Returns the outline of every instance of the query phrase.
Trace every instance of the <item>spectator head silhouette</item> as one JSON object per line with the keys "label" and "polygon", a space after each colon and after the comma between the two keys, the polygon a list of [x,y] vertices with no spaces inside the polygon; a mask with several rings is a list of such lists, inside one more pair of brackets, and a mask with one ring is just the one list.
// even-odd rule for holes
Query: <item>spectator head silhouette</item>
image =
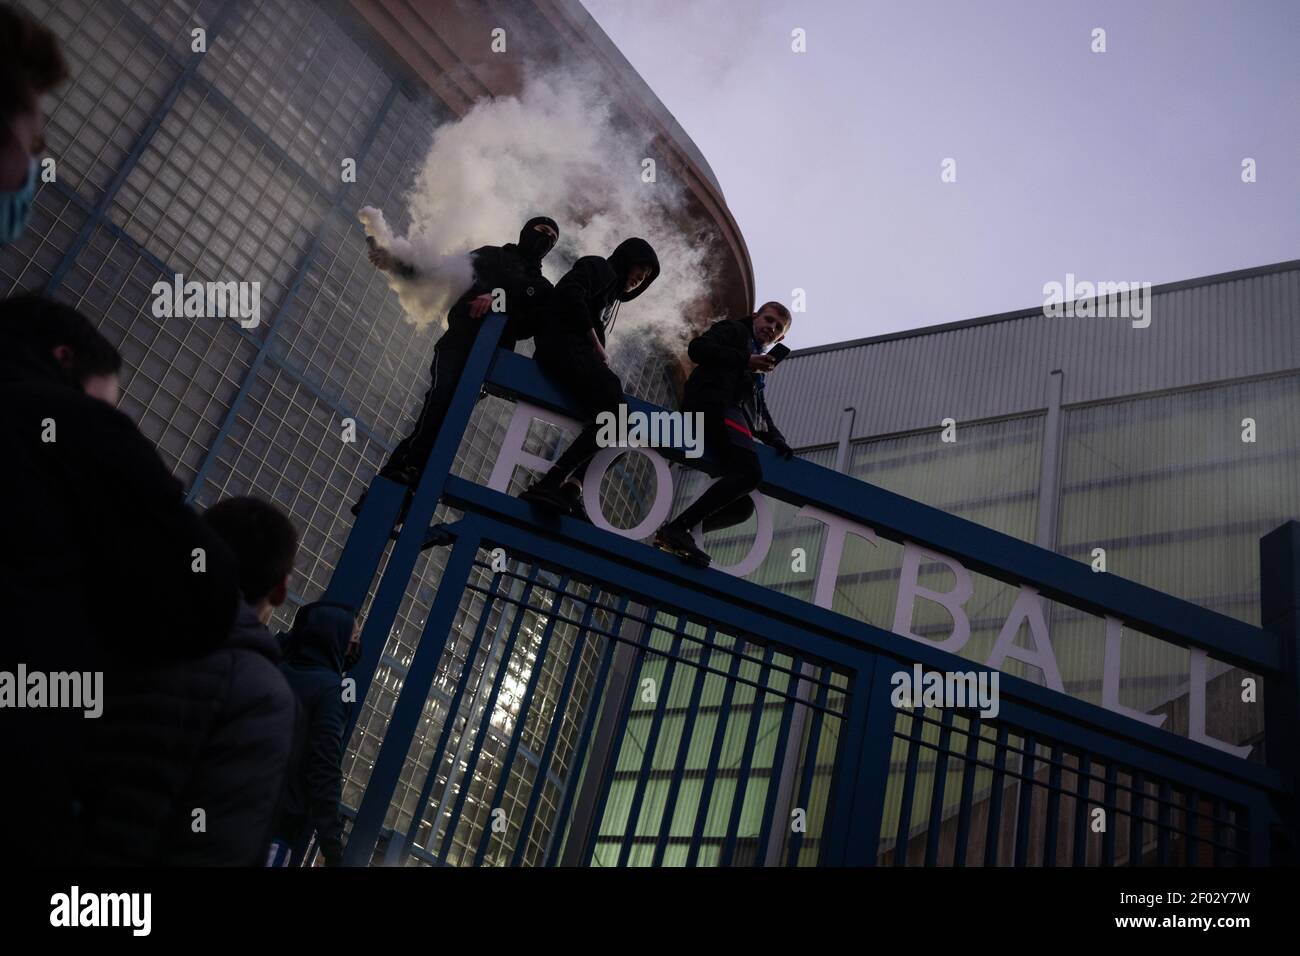
{"label": "spectator head silhouette", "polygon": [[85,316],[70,306],[27,293],[0,302],[0,334],[7,348],[23,353],[24,360],[45,373],[52,375],[111,405],[116,405],[119,396],[121,360],[119,353]]}
{"label": "spectator head silhouette", "polygon": [[285,645],[286,658],[291,662],[307,666],[321,667],[341,675],[354,665],[360,653],[360,624],[356,609],[332,602],[322,601],[299,607]]}
{"label": "spectator head silhouette", "polygon": [[264,624],[268,621],[273,610],[284,603],[288,596],[288,584],[296,557],[299,541],[297,532],[287,515],[274,505],[254,497],[236,497],[221,501],[207,510],[203,519],[229,547],[238,562],[240,587],[243,598],[256,612]]}

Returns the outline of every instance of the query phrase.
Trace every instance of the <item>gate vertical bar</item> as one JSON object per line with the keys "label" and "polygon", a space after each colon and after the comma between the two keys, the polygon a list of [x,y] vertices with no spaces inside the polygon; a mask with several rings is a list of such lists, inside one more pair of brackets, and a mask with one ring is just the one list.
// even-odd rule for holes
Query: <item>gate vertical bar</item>
{"label": "gate vertical bar", "polygon": [[[529,837],[561,731],[588,640],[589,629],[603,593],[601,588],[593,585],[584,599],[586,606],[576,632],[562,687],[554,707],[553,714],[544,747],[538,761],[537,781],[530,794],[528,803],[520,826],[521,836],[511,861],[512,867],[523,864]],[[567,775],[572,775],[573,769],[569,768]]]}
{"label": "gate vertical bar", "polygon": [[344,864],[350,866],[367,865],[370,861],[405,759],[445,646],[445,636],[451,629],[480,544],[478,532],[463,524],[453,549],[389,722],[344,852]]}
{"label": "gate vertical bar", "polygon": [[673,767],[682,769],[671,780],[651,865],[655,867],[661,866],[671,838],[671,829],[684,776],[687,759],[697,720],[701,698],[707,676],[705,670],[712,658],[715,624],[710,623],[700,647],[699,656],[699,666],[691,668],[692,676],[691,693],[685,714]]}
{"label": "gate vertical bar", "polygon": [[[430,823],[430,848],[436,838],[438,826],[445,802],[445,792],[436,807],[430,808],[428,804],[446,750],[459,715],[463,698],[473,673],[473,665],[493,610],[502,573],[493,574],[473,637],[466,653],[466,659],[453,696],[447,708],[447,714],[437,743],[430,755],[429,765],[403,846],[403,856],[409,852],[417,837],[420,825],[427,813]],[[454,759],[448,771],[447,786],[451,783],[457,763]]]}
{"label": "gate vertical bar", "polygon": [[722,698],[717,714],[711,746],[693,826],[686,865],[693,868],[697,862],[706,827],[718,770],[720,757],[730,718],[731,708],[745,646],[743,639],[738,634],[734,639],[732,654]]}
{"label": "gate vertical bar", "polygon": [[967,848],[974,798],[974,787],[978,769],[977,763],[981,734],[981,722],[978,713],[969,715],[966,728],[967,742],[963,766],[963,775],[954,852],[954,867],[966,867]]}
{"label": "gate vertical bar", "polygon": [[[544,866],[555,866],[557,862],[572,865],[571,861],[559,858],[561,853],[573,841],[568,830],[571,810],[582,801],[579,784],[585,792],[585,777],[590,775],[590,768],[600,760],[601,744],[589,748],[588,744],[600,720],[596,709],[600,706],[602,692],[621,645],[610,634],[618,633],[624,625],[629,599],[624,596],[614,614],[615,621],[609,627],[599,669],[592,685],[591,705],[584,717],[577,747],[573,752],[575,762],[566,782],[565,792],[544,857]],[[610,681],[611,685],[622,679],[616,671]],[[581,840],[586,838],[578,834],[577,838]]]}
{"label": "gate vertical bar", "polygon": [[[818,692],[815,707],[812,712],[812,721],[804,751],[804,768],[797,799],[796,807],[803,809],[806,823],[809,815],[812,791],[817,769],[823,723],[825,718],[830,682],[822,668],[817,673]],[[806,825],[790,833],[786,864],[791,867],[798,866],[804,835],[807,829]],[[824,852],[825,840],[818,839],[818,855]]]}
{"label": "gate vertical bar", "polygon": [[[648,602],[643,619],[632,618],[633,641],[610,639],[612,650],[612,670],[605,696],[587,729],[594,729],[595,738],[585,758],[586,763],[580,788],[575,780],[577,792],[560,861],[562,866],[583,866],[589,863],[595,850],[597,831],[604,805],[602,790],[607,777],[612,781],[613,771],[630,717],[634,673],[640,670],[642,641],[649,645],[648,629],[653,628],[657,606]],[[623,616],[619,622],[619,635],[629,619]]]}

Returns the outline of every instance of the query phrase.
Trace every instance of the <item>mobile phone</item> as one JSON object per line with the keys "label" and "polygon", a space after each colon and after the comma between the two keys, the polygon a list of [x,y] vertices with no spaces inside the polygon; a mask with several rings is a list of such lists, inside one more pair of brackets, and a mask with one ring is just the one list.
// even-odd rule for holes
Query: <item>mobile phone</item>
{"label": "mobile phone", "polygon": [[765,353],[768,357],[772,359],[774,363],[778,363],[790,353],[789,347],[783,344],[777,344]]}

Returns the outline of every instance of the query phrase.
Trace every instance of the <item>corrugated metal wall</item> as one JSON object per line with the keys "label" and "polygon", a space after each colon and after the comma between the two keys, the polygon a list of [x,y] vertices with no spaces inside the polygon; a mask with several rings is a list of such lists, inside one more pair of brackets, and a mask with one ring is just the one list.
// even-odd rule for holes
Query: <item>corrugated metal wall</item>
{"label": "corrugated metal wall", "polygon": [[[1063,368],[1065,405],[1300,368],[1300,261],[1153,288],[1149,327],[1136,329],[1128,318],[1048,318],[1036,307],[1001,319],[793,354],[770,379],[769,397],[776,419],[793,446],[802,447],[831,443],[837,439],[842,408],[857,408],[853,438],[937,427],[944,416],[964,422],[1045,408],[1048,374]],[[796,325],[816,319],[796,316]]]}

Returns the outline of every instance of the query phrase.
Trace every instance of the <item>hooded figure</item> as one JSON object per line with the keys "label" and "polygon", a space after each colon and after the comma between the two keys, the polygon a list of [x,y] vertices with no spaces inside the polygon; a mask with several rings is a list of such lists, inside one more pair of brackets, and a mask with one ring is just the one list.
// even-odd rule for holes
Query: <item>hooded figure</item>
{"label": "hooded figure", "polygon": [[[519,254],[526,260],[536,266],[536,271],[540,272],[540,263],[554,246],[558,239],[559,227],[555,220],[545,216],[538,216],[528,220],[521,230],[517,246]],[[543,231],[535,229],[539,225],[544,225],[554,232],[553,238]],[[507,243],[505,249],[511,248]]]}
{"label": "hooded figure", "polygon": [[[121,358],[89,320],[67,305],[26,294],[0,303],[0,446],[4,449],[0,489],[9,505],[0,517],[0,602],[7,612],[0,647],[0,673],[13,674],[21,662],[30,672],[108,672],[104,687],[115,688],[117,673],[206,655],[226,642],[238,605],[238,569],[228,549],[185,502],[183,487],[130,417],[91,393],[76,372],[116,374]],[[0,841],[15,864],[71,865],[76,861],[79,799],[74,781],[96,722],[69,708],[0,710],[0,764],[12,785],[0,788]],[[195,547],[206,554],[206,574],[191,571]],[[71,368],[63,368],[53,353],[59,346],[73,351]],[[140,612],[146,594],[149,613]]]}
{"label": "hooded figure", "polygon": [[[604,363],[596,350],[587,348],[591,331],[603,350],[607,334],[615,322],[620,305],[639,297],[659,276],[660,266],[654,250],[646,240],[634,237],[622,241],[609,257],[587,256],[580,258],[555,286],[546,323],[535,335],[535,356],[549,374],[548,366],[560,373],[575,360],[581,360],[587,351]],[[648,274],[632,290],[627,289],[631,272],[638,267],[648,270]]]}
{"label": "hooded figure", "polygon": [[300,727],[304,728],[289,770],[282,815],[277,831],[278,839],[294,848],[295,859],[300,856],[314,830],[327,866],[341,865],[343,822],[338,812],[342,786],[341,764],[344,751],[344,735],[352,705],[343,699],[343,675],[350,663],[350,651],[355,648],[356,612],[351,608],[328,602],[317,602],[298,609],[291,631],[281,639],[286,661],[280,666],[302,709]]}
{"label": "hooded figure", "polygon": [[638,298],[659,276],[660,266],[652,246],[642,238],[629,238],[620,243],[608,259],[590,255],[579,259],[554,288],[548,320],[538,328],[535,337],[535,357],[544,372],[568,392],[585,414],[585,426],[547,474],[522,493],[521,498],[546,508],[565,512],[582,520],[589,520],[581,501],[581,475],[597,448],[597,416],[604,411],[615,412],[625,398],[620,379],[608,366],[604,346],[622,303]]}
{"label": "hooded figure", "polygon": [[[558,241],[559,227],[549,216],[530,217],[521,230],[518,243],[480,247],[471,253],[474,277],[471,285],[456,301],[448,313],[448,328],[435,347],[430,370],[432,380],[411,433],[400,441],[378,474],[414,489],[429,457],[480,328],[481,319],[492,305],[495,290],[503,290],[507,323],[498,347],[514,349],[518,341],[534,336],[537,320],[547,307],[553,286],[541,273],[541,262]],[[414,266],[393,259],[386,251],[372,251],[371,258],[376,264],[409,279],[417,275]],[[363,501],[358,501],[351,511],[358,515]]]}
{"label": "hooded figure", "polygon": [[439,344],[452,333],[467,334],[471,346],[478,329],[480,316],[473,315],[472,304],[477,297],[493,294],[496,289],[504,290],[507,326],[501,340],[501,347],[514,348],[518,341],[533,337],[536,318],[546,306],[552,286],[542,275],[541,262],[558,241],[559,227],[551,217],[538,216],[529,219],[521,229],[517,243],[508,243],[500,247],[488,246],[479,247],[470,253],[474,276],[472,284],[454,303],[448,315],[448,331]]}

